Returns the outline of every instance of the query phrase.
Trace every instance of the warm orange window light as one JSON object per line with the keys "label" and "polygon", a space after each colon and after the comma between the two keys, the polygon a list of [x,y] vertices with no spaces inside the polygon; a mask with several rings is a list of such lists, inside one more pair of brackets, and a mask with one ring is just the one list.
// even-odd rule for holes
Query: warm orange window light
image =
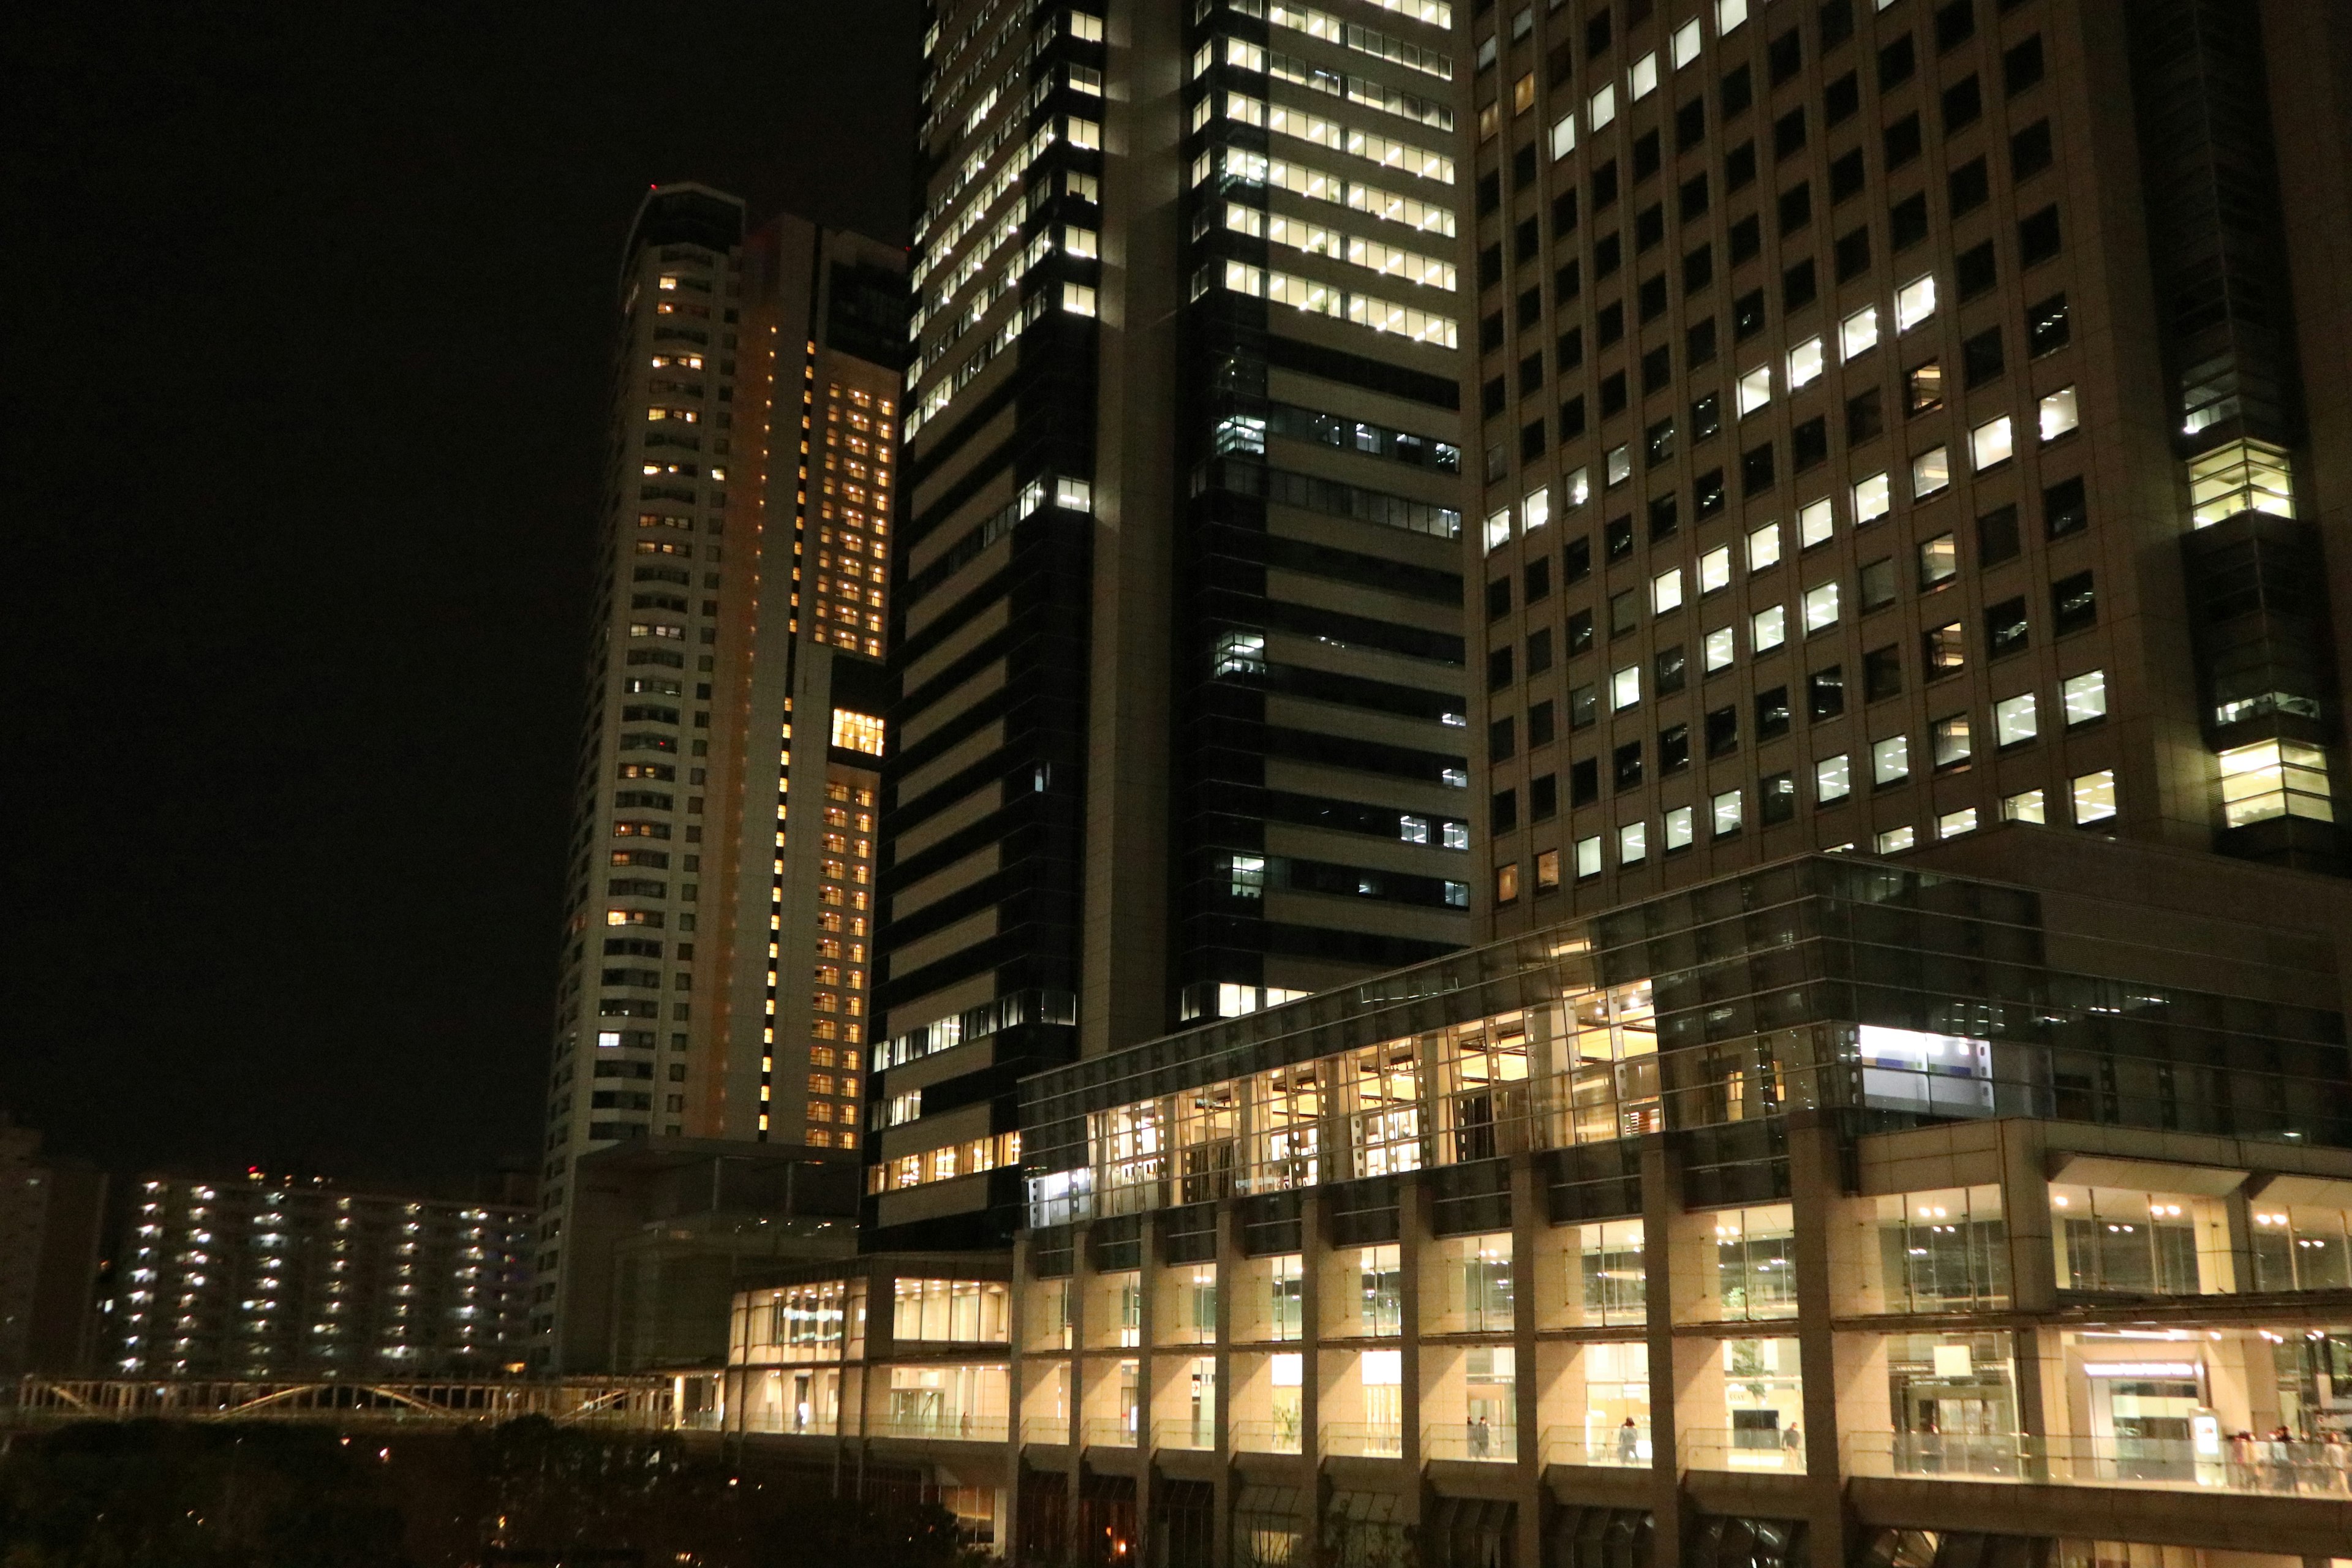
{"label": "warm orange window light", "polygon": [[883,753],[884,721],[879,717],[835,708],[833,712],[832,745],[879,756]]}

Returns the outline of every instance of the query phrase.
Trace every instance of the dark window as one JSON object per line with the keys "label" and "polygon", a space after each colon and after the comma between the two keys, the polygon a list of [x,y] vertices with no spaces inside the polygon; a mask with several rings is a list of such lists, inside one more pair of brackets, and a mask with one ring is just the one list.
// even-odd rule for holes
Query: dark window
{"label": "dark window", "polygon": [[1572,730],[1591,727],[1598,720],[1598,684],[1587,683],[1570,689],[1567,700],[1570,725]]}
{"label": "dark window", "polygon": [[1856,71],[1850,70],[1828,83],[1824,90],[1824,127],[1835,127],[1859,111],[1860,104],[1859,77]]}
{"label": "dark window", "polygon": [[1925,193],[1917,193],[1892,205],[1889,209],[1890,227],[1890,243],[1893,249],[1900,251],[1927,238],[1929,232],[1928,211]]}
{"label": "dark window", "polygon": [[1492,352],[1502,348],[1504,341],[1505,319],[1499,310],[1485,316],[1480,322],[1479,337],[1481,352]]}
{"label": "dark window", "polygon": [[1489,379],[1482,385],[1481,401],[1483,417],[1492,418],[1503,413],[1507,403],[1507,385],[1504,377],[1496,376]]}
{"label": "dark window", "polygon": [[1516,754],[1516,720],[1509,715],[1492,721],[1489,726],[1489,763],[1504,762]]}
{"label": "dark window", "polygon": [[1741,458],[1742,497],[1752,497],[1769,490],[1776,482],[1774,447],[1769,440],[1744,452]]}
{"label": "dark window", "polygon": [[1589,758],[1573,763],[1570,770],[1570,804],[1572,809],[1596,803],[1600,797],[1598,758]]}
{"label": "dark window", "polygon": [[1748,141],[1734,148],[1726,155],[1724,166],[1727,192],[1736,192],[1753,183],[1758,174],[1758,163],[1754,142]]}
{"label": "dark window", "polygon": [[1521,460],[1528,461],[1540,457],[1546,447],[1544,421],[1538,419],[1523,425],[1520,440]]}
{"label": "dark window", "polygon": [[1657,466],[1666,461],[1673,454],[1675,426],[1672,416],[1654,422],[1645,430],[1643,441],[1646,463],[1651,466]]}
{"label": "dark window", "polygon": [[1842,667],[1833,665],[1810,673],[1807,684],[1807,703],[1810,719],[1818,721],[1834,717],[1843,713],[1845,703]]}
{"label": "dark window", "polygon": [[1701,473],[1694,483],[1695,515],[1702,520],[1720,512],[1725,505],[1726,496],[1723,471],[1719,468]]}
{"label": "dark window", "polygon": [[1647,251],[1663,241],[1664,235],[1664,220],[1663,205],[1654,204],[1638,213],[1635,223],[1636,254]]}
{"label": "dark window", "polygon": [[1562,584],[1571,584],[1580,581],[1591,573],[1591,542],[1590,538],[1580,538],[1565,542],[1562,552]]}
{"label": "dark window", "polygon": [[2037,84],[2044,75],[2044,58],[2041,35],[2036,33],[2003,53],[2003,80],[2005,95],[2013,97]]}
{"label": "dark window", "polygon": [[1490,172],[1480,176],[1476,185],[1476,210],[1482,214],[1498,209],[1501,202],[1500,175],[1498,172]]}
{"label": "dark window", "polygon": [[1486,590],[1486,607],[1489,623],[1507,616],[1512,608],[1512,584],[1508,576],[1489,581]]}
{"label": "dark window", "polygon": [[1815,264],[1808,258],[1784,270],[1782,286],[1784,310],[1794,311],[1811,304],[1818,296],[1818,286]]}
{"label": "dark window", "polygon": [[1548,820],[1556,816],[1558,807],[1556,775],[1547,773],[1531,779],[1528,793],[1529,819],[1538,822]]}
{"label": "dark window", "polygon": [[1581,266],[1580,260],[1570,259],[1556,269],[1554,284],[1556,300],[1564,305],[1580,295],[1581,285]]}
{"label": "dark window", "polygon": [[1534,187],[1537,182],[1538,158],[1535,145],[1531,142],[1519,147],[1514,153],[1512,163],[1512,184],[1515,191],[1526,191]]}
{"label": "dark window", "polygon": [[1641,742],[1635,741],[1618,746],[1612,752],[1612,786],[1615,791],[1622,792],[1639,787],[1643,781],[1643,749]]}
{"label": "dark window", "polygon": [[1685,356],[1687,367],[1694,368],[1710,362],[1715,358],[1717,351],[1716,320],[1709,316],[1687,329],[1685,334]]}
{"label": "dark window", "polygon": [[1573,70],[1573,58],[1570,41],[1563,35],[1547,54],[1545,72],[1547,85],[1556,88],[1569,79]]}
{"label": "dark window", "polygon": [[1634,550],[1635,535],[1633,521],[1630,515],[1611,519],[1605,527],[1606,556],[1612,563],[1630,557]]}
{"label": "dark window", "polygon": [[1544,379],[1542,354],[1538,352],[1523,358],[1519,365],[1519,390],[1522,395],[1531,395],[1540,389]]}
{"label": "dark window", "polygon": [[2018,227],[2021,260],[2022,267],[2030,268],[2061,254],[2062,239],[2058,209],[2053,204],[2020,221]]}
{"label": "dark window", "polygon": [[1705,139],[1706,121],[1703,99],[1695,98],[1680,107],[1675,117],[1677,152],[1688,151]]}
{"label": "dark window", "polygon": [[2075,476],[2045,488],[2042,497],[2046,538],[2053,540],[2080,531],[2087,527],[2088,521],[2084,485],[2081,476]]}
{"label": "dark window", "polygon": [[1801,473],[1826,461],[1830,453],[1825,416],[1817,416],[1795,426],[1791,434],[1791,471]]}
{"label": "dark window", "polygon": [[1862,565],[1859,578],[1862,606],[1866,611],[1874,611],[1894,603],[1896,594],[1896,582],[1892,557],[1885,557]]}
{"label": "dark window", "polygon": [[1578,610],[1569,616],[1565,626],[1566,649],[1571,656],[1590,651],[1594,640],[1594,616],[1591,610]]}
{"label": "dark window", "polygon": [[1943,128],[1948,137],[1979,120],[1982,112],[1982,95],[1979,79],[1972,73],[1943,91],[1941,101]]}
{"label": "dark window", "polygon": [[1537,258],[1540,251],[1539,226],[1537,218],[1532,215],[1517,223],[1514,231],[1513,258],[1516,263],[1523,264]]}
{"label": "dark window", "polygon": [[1886,645],[1864,654],[1864,675],[1865,700],[1874,702],[1899,695],[1903,689],[1902,667],[1899,645]]}
{"label": "dark window", "polygon": [[2070,340],[2071,333],[2066,295],[2060,293],[2029,306],[2026,312],[2026,328],[2030,357],[2038,358],[2066,345]]}
{"label": "dark window", "polygon": [[1529,749],[1549,743],[1555,737],[1555,710],[1552,701],[1545,700],[1531,705],[1527,713],[1527,743]]}
{"label": "dark window", "polygon": [[1775,122],[1773,136],[1776,161],[1790,157],[1801,151],[1807,144],[1807,121],[1801,105],[1783,115]]}
{"label": "dark window", "polygon": [[1570,327],[1559,334],[1556,341],[1555,356],[1558,366],[1563,371],[1580,365],[1584,355],[1581,327]]}
{"label": "dark window", "polygon": [[1605,347],[1621,340],[1624,331],[1622,303],[1613,301],[1598,309],[1595,317],[1596,345]]}
{"label": "dark window", "polygon": [[1580,216],[1578,193],[1572,189],[1558,195],[1552,203],[1551,216],[1553,234],[1556,239],[1573,233],[1579,226]]}
{"label": "dark window", "polygon": [[1648,504],[1648,525],[1650,540],[1654,542],[1674,536],[1678,528],[1678,500],[1675,492],[1669,491],[1652,499]]}
{"label": "dark window", "polygon": [[1661,775],[1680,772],[1689,766],[1691,760],[1690,734],[1687,724],[1675,724],[1661,731],[1658,737],[1658,770]]}
{"label": "dark window", "polygon": [[1707,440],[1720,432],[1720,404],[1717,395],[1708,394],[1694,401],[1691,405],[1692,441],[1696,442]]}
{"label": "dark window", "polygon": [[1986,637],[1989,657],[1997,658],[2023,650],[2028,646],[2029,633],[2024,598],[2015,596],[1988,606],[1985,612]]}
{"label": "dark window", "polygon": [[1476,272],[1478,286],[1482,288],[1500,283],[1503,271],[1503,256],[1501,247],[1497,244],[1482,247],[1477,255]]}
{"label": "dark window", "polygon": [[1986,241],[1959,254],[1956,263],[1956,280],[1959,298],[1964,300],[1979,296],[1993,288],[1997,280],[1997,265],[1992,242]]}
{"label": "dark window", "polygon": [[1646,323],[1664,314],[1667,307],[1668,293],[1665,278],[1662,275],[1655,275],[1643,281],[1637,292],[1637,307],[1640,321]]}
{"label": "dark window", "polygon": [[1787,687],[1781,686],[1759,691],[1755,698],[1756,718],[1756,737],[1760,742],[1788,734],[1791,726],[1792,717]]}
{"label": "dark window", "polygon": [[1880,47],[1877,63],[1877,79],[1879,90],[1883,94],[1910,79],[1916,73],[1916,60],[1914,38],[1906,33]]}
{"label": "dark window", "polygon": [[1709,181],[1703,173],[1685,182],[1678,190],[1678,209],[1680,221],[1687,224],[1705,215],[1709,208]]}
{"label": "dark window", "polygon": [[1965,388],[1975,388],[2000,376],[2006,369],[2001,332],[1997,326],[1964,340],[1962,346],[1963,381]]}
{"label": "dark window", "polygon": [[1532,328],[1538,324],[1542,312],[1542,300],[1540,288],[1529,288],[1517,296],[1517,326],[1523,330]]}
{"label": "dark window", "polygon": [[[1663,344],[1643,354],[1640,363],[1643,393],[1646,395],[1661,391],[1668,385],[1672,378],[1671,346]],[[1660,287],[1659,292],[1663,295],[1663,279],[1656,279]],[[1661,298],[1658,310],[1663,313],[1664,304]]]}
{"label": "dark window", "polygon": [[1938,53],[1948,52],[1975,34],[1974,0],[1950,0],[1936,13],[1935,26]]}
{"label": "dark window", "polygon": [[1847,281],[1867,270],[1871,260],[1870,233],[1864,226],[1838,237],[1834,248],[1835,271],[1838,282]]}
{"label": "dark window", "polygon": [[1659,133],[1654,130],[1644,133],[1635,139],[1633,151],[1633,176],[1637,183],[1657,174],[1662,166],[1661,146]]}
{"label": "dark window", "polygon": [[1778,202],[1779,230],[1783,236],[1802,228],[1811,222],[1812,215],[1811,195],[1809,182],[1802,182],[1780,194]]}
{"label": "dark window", "polygon": [[1834,160],[1830,166],[1831,198],[1834,206],[1862,192],[1866,183],[1866,173],[1862,151],[1857,147]]}
{"label": "dark window", "polygon": [[2053,635],[2063,636],[2096,626],[2097,614],[2095,585],[2092,573],[2085,571],[2057,581],[2052,584]]}
{"label": "dark window", "polygon": [[2014,182],[2021,183],[2049,166],[2054,160],[2054,151],[2050,123],[2046,119],[2034,122],[2011,137],[2011,175]]}
{"label": "dark window", "polygon": [[1706,754],[1712,758],[1724,756],[1737,751],[1739,743],[1738,709],[1727,706],[1707,711],[1703,720]]}
{"label": "dark window", "polygon": [[1728,231],[1728,247],[1731,264],[1735,267],[1758,256],[1761,250],[1760,222],[1756,215],[1751,214],[1732,224]]}
{"label": "dark window", "polygon": [[1515,668],[1515,647],[1507,645],[1490,650],[1487,656],[1487,681],[1490,691],[1498,690],[1512,685],[1516,679]]}
{"label": "dark window", "polygon": [[1658,651],[1654,662],[1656,695],[1664,696],[1677,693],[1684,689],[1686,669],[1686,660],[1681,644]]}
{"label": "dark window", "polygon": [[1524,596],[1527,603],[1532,605],[1548,597],[1551,588],[1549,557],[1538,557],[1524,568]]}
{"label": "dark window", "polygon": [[1725,75],[1721,80],[1719,92],[1722,117],[1727,121],[1745,111],[1753,102],[1752,79],[1748,67],[1743,64]]}
{"label": "dark window", "polygon": [[1906,372],[1906,417],[1913,417],[1943,406],[1944,371],[1938,360],[1929,360]]}
{"label": "dark window", "polygon": [[1884,417],[1882,390],[1874,386],[1847,400],[1845,436],[1848,447],[1857,446],[1884,434]]}
{"label": "dark window", "polygon": [[1989,567],[2014,558],[2020,553],[2021,546],[2018,510],[2013,503],[1980,516],[1977,521],[1978,559],[1980,567]]}
{"label": "dark window", "polygon": [[1797,76],[1802,68],[1802,47],[1801,35],[1797,28],[1791,27],[1770,41],[1768,50],[1768,68],[1771,84],[1776,87]]}
{"label": "dark window", "polygon": [[1604,377],[1601,384],[1601,413],[1604,419],[1623,411],[1630,402],[1626,374],[1622,370]]}
{"label": "dark window", "polygon": [[1585,51],[1588,58],[1609,49],[1612,40],[1612,16],[1610,9],[1605,5],[1588,18],[1585,32]]}
{"label": "dark window", "polygon": [[1796,812],[1797,797],[1793,773],[1785,771],[1764,776],[1759,781],[1759,819],[1766,826],[1792,821]]}
{"label": "dark window", "polygon": [[1763,331],[1768,321],[1764,291],[1758,289],[1742,295],[1733,301],[1732,311],[1736,338],[1743,340]]}
{"label": "dark window", "polygon": [[1614,274],[1622,265],[1622,248],[1621,236],[1613,232],[1596,239],[1593,249],[1593,261],[1596,279],[1607,278]]}
{"label": "dark window", "polygon": [[1990,197],[1989,166],[1984,156],[1979,156],[1950,173],[1948,182],[1948,193],[1950,214],[1955,217],[1960,216],[1984,204]]}
{"label": "dark window", "polygon": [[1605,209],[1616,201],[1619,192],[1618,167],[1612,159],[1594,169],[1591,177],[1591,204],[1596,213]]}
{"label": "dark window", "polygon": [[1890,172],[1918,156],[1923,149],[1922,125],[1919,117],[1915,111],[1887,126],[1883,136],[1885,169]]}
{"label": "dark window", "polygon": [[1583,433],[1588,425],[1584,395],[1577,395],[1562,401],[1559,414],[1559,439],[1564,443],[1573,439]]}
{"label": "dark window", "polygon": [[1496,832],[1511,831],[1517,825],[1517,794],[1515,790],[1507,789],[1494,794],[1490,802],[1490,831]]}
{"label": "dark window", "polygon": [[1822,0],[1818,15],[1820,49],[1825,53],[1846,41],[1853,36],[1854,22],[1853,0]]}

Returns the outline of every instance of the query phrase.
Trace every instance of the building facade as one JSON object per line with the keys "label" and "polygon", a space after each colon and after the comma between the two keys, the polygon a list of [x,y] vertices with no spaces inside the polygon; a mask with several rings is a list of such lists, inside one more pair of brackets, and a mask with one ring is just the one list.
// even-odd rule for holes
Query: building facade
{"label": "building facade", "polygon": [[42,1156],[39,1134],[0,1115],[0,1388],[28,1373],[71,1373],[87,1372],[94,1356],[98,1321],[95,1310],[108,1177],[87,1161]]}
{"label": "building facade", "polygon": [[488,1378],[520,1372],[526,1363],[533,1212],[530,1205],[346,1191],[319,1179],[274,1181],[257,1173],[222,1181],[161,1175],[140,1180],[115,1248],[108,1372],[116,1376],[186,1378],[383,1377]]}
{"label": "building facade", "polygon": [[1893,854],[2013,819],[2341,872],[2335,784],[2343,774],[2344,563],[2352,416],[2340,387],[2347,310],[2347,18],[2342,7],[2285,0],[2224,7],[2178,0],[1709,0],[1709,4],[1503,6],[1481,22],[1475,228],[1482,466],[1478,727],[1493,849],[1480,899],[1506,931],[1811,847]]}
{"label": "building facade", "polygon": [[886,578],[903,328],[903,256],[873,241],[784,216],[751,229],[736,199],[696,185],[650,192],[632,228],[622,268],[604,521],[541,1174],[543,1215],[535,1308],[544,1364],[599,1370],[610,1279],[572,1277],[562,1232],[574,1209],[573,1163],[589,1152],[635,1140],[729,1140],[821,1149],[856,1148],[866,1059],[888,587]]}
{"label": "building facade", "polygon": [[1461,619],[1463,212],[1471,144],[1455,90],[1469,77],[1467,15],[1444,1],[1108,8],[962,0],[936,7],[928,49],[894,661],[898,685],[884,771],[883,963],[868,1226],[887,1247],[955,1247],[1009,1231],[1019,1205],[1013,1083],[1023,1072],[1150,1038],[1184,1021],[1234,1016],[1449,950],[1471,937],[1469,730]]}
{"label": "building facade", "polygon": [[1029,1221],[1012,1256],[886,1256],[850,1269],[792,1271],[739,1297],[722,1421],[874,1480],[928,1486],[1015,1560],[1181,1564],[1770,1565],[2025,1563],[2294,1568],[2344,1559],[2352,1514],[2352,1066],[2344,1032],[2352,900],[2326,879],[2010,825],[1967,846],[1988,877],[1836,855],[1780,862],[1037,1076],[1023,1090]]}

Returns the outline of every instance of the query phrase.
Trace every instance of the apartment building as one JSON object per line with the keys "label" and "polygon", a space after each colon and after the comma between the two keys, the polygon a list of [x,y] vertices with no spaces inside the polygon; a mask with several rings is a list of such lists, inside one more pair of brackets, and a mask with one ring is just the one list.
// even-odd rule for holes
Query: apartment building
{"label": "apartment building", "polygon": [[5,1112],[0,1112],[0,1387],[28,1373],[71,1373],[87,1372],[96,1348],[95,1289],[99,1276],[108,1177],[87,1160],[42,1155],[38,1131],[16,1126]]}
{"label": "apartment building", "polygon": [[650,191],[630,229],[619,281],[606,496],[550,1083],[535,1304],[541,1362],[553,1369],[599,1370],[607,1352],[611,1279],[572,1277],[562,1231],[574,1208],[573,1163],[590,1152],[636,1140],[771,1142],[824,1151],[857,1149],[866,1057],[888,605],[887,573],[904,333],[903,255],[876,242],[786,215],[752,228],[735,197],[682,184]]}
{"label": "apartment building", "polygon": [[956,1247],[1009,1234],[1020,1205],[1014,1083],[1023,1072],[1150,1038],[1185,1021],[1231,1016],[1448,951],[1471,938],[1471,789],[1461,611],[1463,217],[1472,145],[1455,100],[1469,73],[1467,14],[1443,0],[1097,7],[962,0],[938,6],[928,40],[898,594],[897,694],[885,763],[882,938],[867,1226],[885,1247]]}
{"label": "apartment building", "polygon": [[2342,775],[2344,549],[2324,542],[2346,515],[2352,414],[2342,391],[2347,305],[2347,16],[2340,5],[2158,0],[1635,0],[1497,7],[1481,21],[1476,201],[1484,679],[1476,708],[1492,849],[1479,897],[1505,932],[1812,847],[1895,854],[2013,819],[2341,873],[2334,780]]}
{"label": "apartment building", "polygon": [[529,1356],[528,1297],[535,1214],[529,1205],[350,1191],[319,1179],[274,1179],[255,1172],[223,1181],[157,1174],[137,1182],[115,1250],[107,1373],[116,1376],[236,1379],[351,1376],[481,1378],[520,1373]]}
{"label": "apartment building", "polygon": [[1040,1075],[1023,1087],[1029,1223],[1011,1255],[882,1255],[851,1268],[788,1269],[738,1298],[721,1421],[869,1487],[924,1488],[1014,1560],[1151,1564],[1742,1565],[2015,1563],[2284,1568],[2343,1561],[2352,1528],[2352,1066],[2344,1034],[2352,900],[2334,880],[2011,823],[1908,861],[1812,855],[1738,873]]}

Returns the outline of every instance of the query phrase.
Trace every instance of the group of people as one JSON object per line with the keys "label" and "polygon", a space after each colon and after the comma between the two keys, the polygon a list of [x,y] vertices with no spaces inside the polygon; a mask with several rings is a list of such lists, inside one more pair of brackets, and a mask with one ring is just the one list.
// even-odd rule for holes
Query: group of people
{"label": "group of people", "polygon": [[2337,1492],[2352,1491],[2352,1445],[2340,1431],[2328,1431],[2315,1437],[2301,1436],[2282,1423],[2263,1437],[2243,1430],[2225,1439],[2226,1460],[2232,1487],[2269,1491]]}

